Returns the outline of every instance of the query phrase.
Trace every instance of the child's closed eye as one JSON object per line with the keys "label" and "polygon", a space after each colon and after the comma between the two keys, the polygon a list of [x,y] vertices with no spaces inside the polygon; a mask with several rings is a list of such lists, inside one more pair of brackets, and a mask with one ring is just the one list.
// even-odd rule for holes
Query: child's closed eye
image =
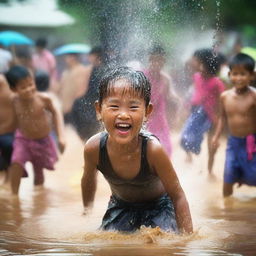
{"label": "child's closed eye", "polygon": [[113,109],[116,109],[120,107],[117,105],[110,105],[109,107]]}

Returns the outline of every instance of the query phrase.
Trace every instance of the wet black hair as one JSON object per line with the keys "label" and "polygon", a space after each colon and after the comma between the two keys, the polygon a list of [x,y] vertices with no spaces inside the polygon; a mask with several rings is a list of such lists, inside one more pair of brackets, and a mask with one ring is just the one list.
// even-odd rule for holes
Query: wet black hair
{"label": "wet black hair", "polygon": [[89,54],[92,54],[97,55],[98,58],[103,59],[104,55],[104,52],[102,47],[100,46],[95,46],[97,47],[93,47],[90,51]]}
{"label": "wet black hair", "polygon": [[16,49],[16,57],[19,59],[23,59],[30,60],[32,59],[32,55],[30,49],[28,48],[20,48]]}
{"label": "wet black hair", "polygon": [[31,77],[31,75],[29,71],[26,67],[17,65],[12,67],[5,73],[5,76],[9,85],[11,89],[15,89],[19,81],[24,79],[28,77]]}
{"label": "wet black hair", "polygon": [[155,44],[151,49],[150,47],[149,54],[150,55],[155,55],[166,56],[166,54],[167,54],[165,50],[161,45]]}
{"label": "wet black hair", "polygon": [[41,70],[37,70],[35,73],[35,80],[36,86],[38,91],[44,92],[48,90],[49,89],[49,85],[50,81],[49,74],[46,72]]}
{"label": "wet black hair", "polygon": [[148,106],[150,101],[151,93],[151,85],[149,81],[146,77],[143,72],[139,71],[135,71],[134,69],[127,67],[117,67],[107,71],[101,80],[99,84],[99,104],[101,105],[104,99],[105,98],[110,94],[113,88],[115,82],[121,79],[123,79],[127,81],[130,85],[131,89],[137,94],[144,99],[146,107],[147,106]]}
{"label": "wet black hair", "polygon": [[219,62],[219,65],[223,65],[223,64],[227,63],[227,57],[222,53],[218,53],[217,57]]}
{"label": "wet black hair", "polygon": [[48,42],[47,41],[45,38],[38,38],[36,41],[35,45],[38,47],[45,48],[46,48]]}
{"label": "wet black hair", "polygon": [[239,53],[233,57],[229,63],[229,67],[231,71],[235,66],[242,66],[248,71],[251,73],[254,72],[255,64],[255,62],[253,58],[246,54],[242,53]]}
{"label": "wet black hair", "polygon": [[220,71],[220,67],[222,63],[222,61],[220,57],[219,58],[219,54],[214,52],[213,49],[207,48],[203,49],[200,49],[195,51],[193,55],[195,57],[202,63],[207,73],[212,74],[210,75],[215,75]]}

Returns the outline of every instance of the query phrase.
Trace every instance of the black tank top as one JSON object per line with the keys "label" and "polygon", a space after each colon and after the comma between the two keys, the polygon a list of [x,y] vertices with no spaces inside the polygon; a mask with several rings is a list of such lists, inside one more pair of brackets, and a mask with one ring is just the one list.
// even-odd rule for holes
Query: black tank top
{"label": "black tank top", "polygon": [[154,136],[154,135],[146,133],[141,133],[138,135],[142,137],[142,138],[141,161],[139,173],[134,178],[129,180],[121,178],[115,173],[112,167],[108,154],[106,146],[108,137],[108,133],[104,132],[101,135],[100,142],[99,163],[97,167],[97,168],[104,176],[108,181],[108,182],[114,186],[122,185],[141,186],[146,186],[150,183],[155,183],[158,179],[159,181],[159,177],[151,171],[147,160],[147,141],[151,138],[149,137]]}

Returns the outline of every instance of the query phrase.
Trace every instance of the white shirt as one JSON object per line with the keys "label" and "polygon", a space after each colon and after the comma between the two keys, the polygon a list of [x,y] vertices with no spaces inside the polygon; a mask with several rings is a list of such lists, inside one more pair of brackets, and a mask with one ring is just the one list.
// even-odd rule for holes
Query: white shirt
{"label": "white shirt", "polygon": [[9,67],[9,63],[11,62],[12,58],[12,54],[7,50],[0,48],[0,73],[4,73],[4,72],[8,71]]}

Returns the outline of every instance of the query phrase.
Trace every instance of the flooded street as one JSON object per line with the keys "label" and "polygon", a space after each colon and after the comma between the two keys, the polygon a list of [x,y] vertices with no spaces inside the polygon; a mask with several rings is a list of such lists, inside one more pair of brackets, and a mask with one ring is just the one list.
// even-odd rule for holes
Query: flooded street
{"label": "flooded street", "polygon": [[188,236],[179,236],[166,233],[156,229],[143,228],[137,233],[130,235],[125,235],[112,232],[100,232],[96,230],[101,225],[101,219],[106,209],[110,193],[108,186],[100,174],[94,208],[88,216],[82,216],[82,203],[80,185],[80,179],[82,174],[83,158],[83,145],[73,130],[67,127],[66,131],[68,143],[66,151],[56,166],[56,172],[45,171],[46,180],[44,188],[33,188],[33,172],[29,171],[29,178],[22,179],[19,198],[12,198],[4,188],[0,188],[0,255],[78,255],[115,256],[141,255],[145,256],[168,255],[256,255],[256,224],[255,220],[256,198],[256,189],[245,186],[235,190],[234,197],[224,200],[222,196],[222,178],[225,153],[225,143],[224,139],[217,154],[214,169],[216,180],[208,180],[206,165],[207,165],[206,144],[203,144],[203,153],[199,156],[194,158],[193,162],[189,164],[184,161],[185,155],[179,146],[179,138],[178,134],[173,135],[173,145],[174,151],[172,160],[189,202],[193,220],[195,233]]}

